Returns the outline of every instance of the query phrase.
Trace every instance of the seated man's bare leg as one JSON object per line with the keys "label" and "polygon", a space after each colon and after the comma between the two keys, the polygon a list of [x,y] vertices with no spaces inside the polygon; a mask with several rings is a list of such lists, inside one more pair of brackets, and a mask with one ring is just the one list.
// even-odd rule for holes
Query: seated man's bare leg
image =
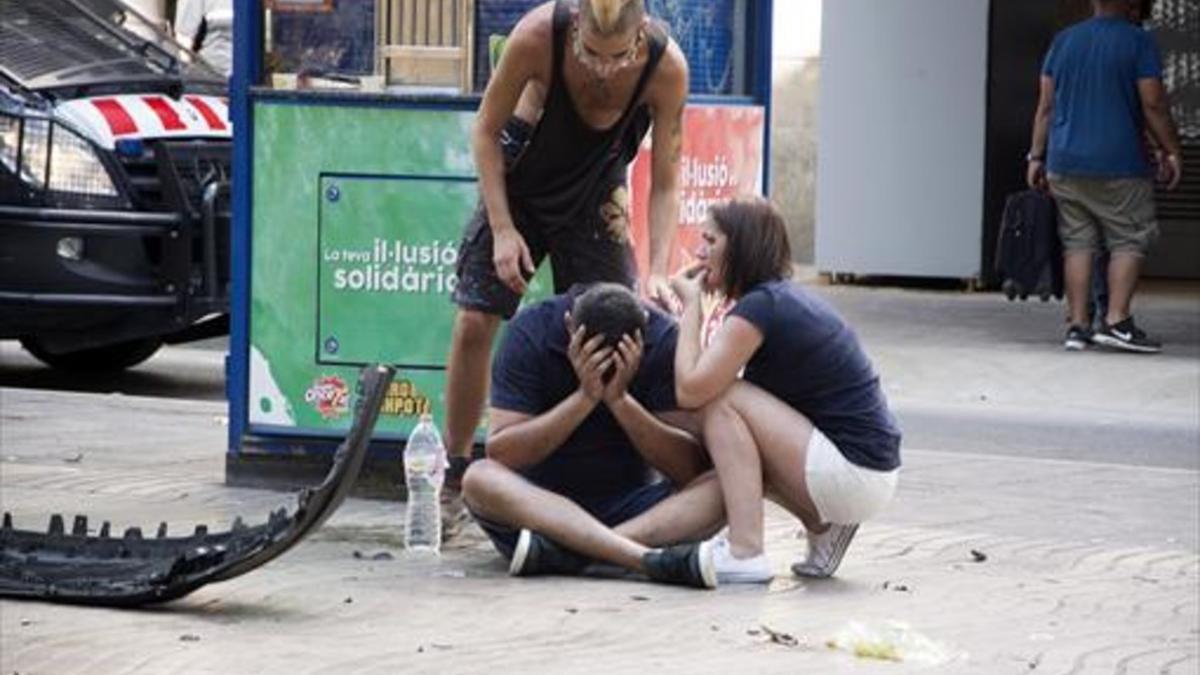
{"label": "seated man's bare leg", "polygon": [[617,533],[650,547],[659,547],[683,542],[707,539],[717,532],[725,523],[725,513],[720,484],[714,471],[710,470],[676,493],[645,512],[619,525],[615,529]]}
{"label": "seated man's bare leg", "polygon": [[485,459],[472,463],[463,479],[463,494],[468,507],[481,517],[516,528],[526,528],[550,538],[562,546],[589,558],[617,565],[634,571],[643,572],[642,558],[649,548],[610,529],[570,499],[536,486],[517,473],[496,461]]}

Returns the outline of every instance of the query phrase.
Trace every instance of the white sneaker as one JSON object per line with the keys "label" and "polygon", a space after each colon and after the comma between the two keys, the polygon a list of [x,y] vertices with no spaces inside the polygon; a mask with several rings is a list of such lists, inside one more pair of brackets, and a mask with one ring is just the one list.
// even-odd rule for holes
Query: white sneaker
{"label": "white sneaker", "polygon": [[715,569],[718,584],[758,584],[769,583],[773,578],[769,560],[765,553],[749,558],[737,558],[732,554],[728,540],[721,536],[711,539],[712,545],[713,565]]}
{"label": "white sneaker", "polygon": [[793,564],[791,568],[794,574],[804,577],[826,578],[832,576],[839,566],[858,528],[858,524],[844,525],[832,524],[825,532],[818,534],[807,533],[808,554],[805,560]]}

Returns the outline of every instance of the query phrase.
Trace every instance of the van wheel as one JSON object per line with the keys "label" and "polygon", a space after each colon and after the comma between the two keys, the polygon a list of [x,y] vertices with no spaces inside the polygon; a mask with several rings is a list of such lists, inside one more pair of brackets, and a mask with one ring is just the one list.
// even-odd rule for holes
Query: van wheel
{"label": "van wheel", "polygon": [[56,369],[79,372],[113,372],[126,369],[145,361],[158,351],[162,344],[161,338],[153,337],[117,343],[100,347],[68,352],[50,352],[43,348],[36,338],[23,338],[19,341],[23,347],[37,359]]}

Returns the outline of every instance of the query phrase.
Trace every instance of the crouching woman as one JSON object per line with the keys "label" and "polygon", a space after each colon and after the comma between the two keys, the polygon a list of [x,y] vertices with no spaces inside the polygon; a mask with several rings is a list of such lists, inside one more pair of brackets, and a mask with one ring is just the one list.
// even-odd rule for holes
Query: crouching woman
{"label": "crouching woman", "polygon": [[[889,410],[877,376],[851,327],[825,302],[791,280],[791,259],[785,224],[779,212],[766,200],[751,197],[713,207],[703,230],[698,263],[671,282],[684,306],[675,359],[676,393],[680,407],[701,409],[704,439],[719,477],[729,523],[728,534],[718,535],[712,551],[719,583],[766,583],[773,577],[763,544],[763,497],[769,496],[801,520],[807,532],[808,555],[790,568],[801,577],[829,577],[836,571],[860,523],[877,514],[891,500],[897,483],[901,434]],[[709,345],[702,349],[701,295],[705,291],[719,291],[734,303]]]}

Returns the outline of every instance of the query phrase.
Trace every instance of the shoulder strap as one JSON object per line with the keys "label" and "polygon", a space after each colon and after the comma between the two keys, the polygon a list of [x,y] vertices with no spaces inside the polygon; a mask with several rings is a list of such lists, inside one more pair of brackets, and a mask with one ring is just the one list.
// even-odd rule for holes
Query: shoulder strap
{"label": "shoulder strap", "polygon": [[640,103],[641,96],[649,80],[665,52],[668,40],[665,28],[656,20],[651,22],[647,35],[649,51],[647,61],[636,87],[630,105],[630,109],[636,108]]}
{"label": "shoulder strap", "polygon": [[555,88],[562,83],[562,69],[564,61],[564,51],[571,20],[571,8],[568,2],[561,0],[556,0],[553,15],[553,46],[552,79],[551,88]]}

